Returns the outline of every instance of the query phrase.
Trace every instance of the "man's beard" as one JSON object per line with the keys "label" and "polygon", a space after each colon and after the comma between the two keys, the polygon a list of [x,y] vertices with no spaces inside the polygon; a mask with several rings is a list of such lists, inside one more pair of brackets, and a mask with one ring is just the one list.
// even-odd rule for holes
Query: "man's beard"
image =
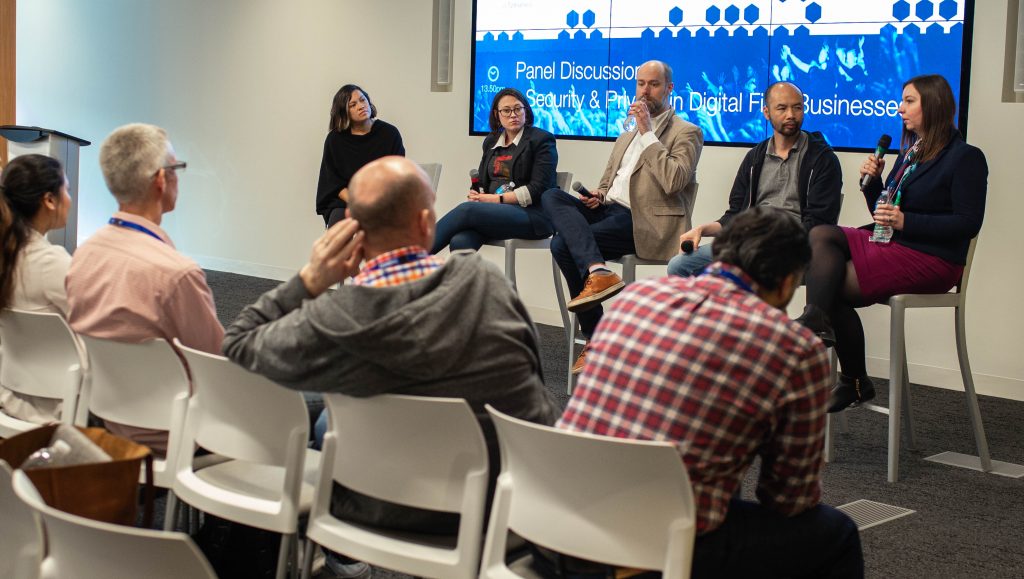
{"label": "man's beard", "polygon": [[644,98],[643,100],[647,106],[649,113],[652,118],[657,116],[663,112],[666,108],[664,101],[657,101],[650,99]]}

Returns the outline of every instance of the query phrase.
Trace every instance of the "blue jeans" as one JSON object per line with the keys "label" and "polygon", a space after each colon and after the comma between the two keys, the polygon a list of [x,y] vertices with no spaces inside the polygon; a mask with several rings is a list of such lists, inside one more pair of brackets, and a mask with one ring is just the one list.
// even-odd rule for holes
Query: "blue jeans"
{"label": "blue jeans", "polygon": [[[574,196],[555,188],[542,195],[542,206],[557,232],[551,242],[551,250],[555,260],[566,279],[572,297],[577,296],[583,289],[590,265],[636,253],[633,235],[631,210],[617,204],[603,205],[591,210]],[[603,313],[602,307],[596,307],[578,315],[582,333],[589,338],[593,333]]]}
{"label": "blue jeans", "polygon": [[686,277],[692,276],[698,274],[708,265],[713,262],[712,253],[712,242],[705,242],[699,246],[694,252],[687,254],[681,253],[672,258],[669,262],[667,272],[671,275]]}
{"label": "blue jeans", "polygon": [[446,246],[450,246],[451,251],[466,249],[478,250],[485,241],[511,239],[545,239],[553,233],[549,224],[545,223],[540,233],[535,232],[534,225],[526,209],[516,204],[506,204],[471,202],[463,202],[441,218],[437,224],[434,243],[431,252],[436,254]]}

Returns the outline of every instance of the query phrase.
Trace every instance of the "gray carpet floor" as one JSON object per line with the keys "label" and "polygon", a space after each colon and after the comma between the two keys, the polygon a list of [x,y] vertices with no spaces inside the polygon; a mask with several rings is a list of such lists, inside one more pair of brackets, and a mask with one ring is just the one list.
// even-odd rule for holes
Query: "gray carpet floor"
{"label": "gray carpet floor", "polygon": [[[868,577],[958,577],[991,578],[1024,577],[1024,479],[1013,479],[922,461],[924,457],[947,450],[975,454],[962,393],[918,385],[913,386],[918,448],[901,452],[901,480],[893,485],[886,482],[887,416],[863,410],[848,411],[849,431],[837,437],[836,460],[826,466],[823,476],[823,502],[836,506],[862,498],[916,510],[915,514],[862,531],[861,536]],[[982,396],[980,402],[992,458],[1024,465],[1024,403]],[[279,282],[212,271],[206,273],[216,301],[219,318],[227,325],[244,306]],[[540,325],[545,383],[562,405],[566,402],[567,352],[563,328]],[[746,477],[743,494],[752,498],[756,477],[756,465]],[[408,576],[377,568],[375,578],[404,578]],[[883,379],[876,382],[880,400],[886,402],[887,383]]]}

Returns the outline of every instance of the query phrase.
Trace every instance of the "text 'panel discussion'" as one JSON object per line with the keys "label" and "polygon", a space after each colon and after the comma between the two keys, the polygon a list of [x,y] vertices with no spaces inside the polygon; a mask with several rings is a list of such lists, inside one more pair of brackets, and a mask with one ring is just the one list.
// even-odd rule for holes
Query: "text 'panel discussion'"
{"label": "text 'panel discussion'", "polygon": [[1016,306],[1024,280],[1024,195],[1024,0],[156,0],[0,0],[0,577],[16,579],[203,578],[493,579],[1024,578],[1024,309]]}

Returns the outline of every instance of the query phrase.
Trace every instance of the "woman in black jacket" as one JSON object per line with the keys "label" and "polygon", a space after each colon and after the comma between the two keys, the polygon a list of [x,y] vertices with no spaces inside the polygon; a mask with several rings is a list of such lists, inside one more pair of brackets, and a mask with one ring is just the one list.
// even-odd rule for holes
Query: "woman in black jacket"
{"label": "woman in black jacket", "polygon": [[[874,387],[866,374],[864,335],[861,322],[854,308],[885,302],[893,295],[908,293],[944,293],[960,281],[971,239],[977,235],[982,224],[986,200],[988,167],[983,151],[966,143],[953,124],[956,104],[948,82],[939,75],[922,75],[905,82],[899,111],[903,122],[901,152],[884,184],[889,203],[881,203],[883,161],[872,155],[864,161],[859,174],[872,177],[862,191],[874,223],[858,229],[819,225],[810,232],[813,255],[806,277],[808,306],[799,320],[827,341],[834,340],[842,372],[833,392],[829,412],[835,412],[875,397]],[[872,241],[872,230],[877,226],[893,228],[890,242]]]}
{"label": "woman in black jacket", "polygon": [[432,252],[437,253],[447,246],[453,251],[463,249],[478,250],[487,240],[520,239],[545,239],[554,233],[550,222],[541,210],[540,197],[546,191],[555,187],[557,153],[554,136],[548,132],[533,126],[534,115],[525,98],[517,89],[505,88],[496,94],[492,102],[490,117],[491,133],[484,139],[477,186],[468,192],[467,200],[438,220]]}

